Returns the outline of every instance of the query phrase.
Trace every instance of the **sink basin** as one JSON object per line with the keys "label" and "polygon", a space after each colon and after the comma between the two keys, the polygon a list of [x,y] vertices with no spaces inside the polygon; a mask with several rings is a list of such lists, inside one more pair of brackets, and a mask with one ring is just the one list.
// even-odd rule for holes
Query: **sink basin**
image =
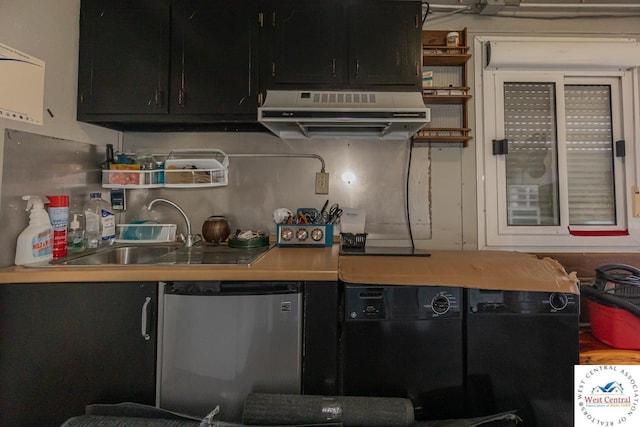
{"label": "sink basin", "polygon": [[50,261],[49,265],[74,266],[116,265],[132,265],[155,264],[157,259],[181,248],[182,244],[175,244],[174,243],[159,245],[136,245],[112,246],[95,250]]}
{"label": "sink basin", "polygon": [[164,255],[155,260],[157,264],[195,264],[218,265],[234,265],[245,266],[250,265],[257,261],[269,248],[269,246],[256,247],[252,248],[236,248],[230,247],[226,244],[211,244],[206,243],[194,245],[192,248],[183,248]]}
{"label": "sink basin", "polygon": [[191,247],[185,247],[179,243],[145,244],[118,244],[104,248],[88,250],[79,254],[53,260],[46,263],[30,265],[34,267],[61,266],[67,267],[76,266],[121,265],[182,265],[189,264],[226,265],[250,265],[260,258],[268,250],[269,246],[250,248],[232,248],[225,244],[214,245],[202,242]]}

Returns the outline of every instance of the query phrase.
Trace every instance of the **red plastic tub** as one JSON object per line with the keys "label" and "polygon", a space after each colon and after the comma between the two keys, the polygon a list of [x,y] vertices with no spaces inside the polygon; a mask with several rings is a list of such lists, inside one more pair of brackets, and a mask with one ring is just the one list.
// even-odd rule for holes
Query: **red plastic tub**
{"label": "red plastic tub", "polygon": [[634,350],[640,349],[640,317],[637,316],[622,308],[609,307],[587,298],[592,335],[597,339],[615,348]]}

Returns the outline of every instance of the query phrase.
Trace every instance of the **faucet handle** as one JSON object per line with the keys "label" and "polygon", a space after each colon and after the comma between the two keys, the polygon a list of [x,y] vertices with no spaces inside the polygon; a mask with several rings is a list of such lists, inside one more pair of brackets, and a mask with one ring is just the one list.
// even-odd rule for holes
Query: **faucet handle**
{"label": "faucet handle", "polygon": [[182,234],[180,234],[179,238],[186,248],[187,247],[192,247],[193,245],[201,240],[200,236],[196,234],[187,234],[186,236]]}

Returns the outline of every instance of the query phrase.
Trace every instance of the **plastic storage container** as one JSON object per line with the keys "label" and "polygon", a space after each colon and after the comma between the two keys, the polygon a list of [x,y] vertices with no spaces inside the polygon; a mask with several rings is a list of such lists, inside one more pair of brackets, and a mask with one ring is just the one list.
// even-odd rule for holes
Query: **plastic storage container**
{"label": "plastic storage container", "polygon": [[106,201],[101,198],[101,193],[90,193],[90,200],[86,202],[83,209],[85,220],[85,239],[87,248],[95,248],[112,244],[115,240],[115,218],[110,206]]}
{"label": "plastic storage container", "polygon": [[621,264],[609,264],[596,268],[596,276],[591,286],[581,286],[581,292],[587,299],[592,334],[597,339],[615,348],[640,350],[640,270],[632,266]]}
{"label": "plastic storage container", "polygon": [[228,155],[222,151],[217,149],[183,149],[172,151],[165,161],[164,182],[164,187],[207,187],[226,186],[228,183],[228,168],[229,162]]}
{"label": "plastic storage container", "polygon": [[615,307],[610,307],[590,299],[587,301],[592,334],[595,338],[612,347],[622,349],[636,350],[640,349],[640,318],[624,309]]}

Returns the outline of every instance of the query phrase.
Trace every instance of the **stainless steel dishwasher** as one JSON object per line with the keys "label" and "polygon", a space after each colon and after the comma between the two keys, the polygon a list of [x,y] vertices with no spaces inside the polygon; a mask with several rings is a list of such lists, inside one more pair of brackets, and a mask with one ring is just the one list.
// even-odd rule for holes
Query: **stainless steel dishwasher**
{"label": "stainless steel dishwasher", "polygon": [[162,287],[160,318],[157,403],[159,407],[187,414],[203,417],[220,404],[220,415],[215,418],[225,421],[240,421],[244,402],[249,392],[282,393],[301,393],[302,319],[302,284],[297,282],[224,282],[180,282],[164,283]]}

